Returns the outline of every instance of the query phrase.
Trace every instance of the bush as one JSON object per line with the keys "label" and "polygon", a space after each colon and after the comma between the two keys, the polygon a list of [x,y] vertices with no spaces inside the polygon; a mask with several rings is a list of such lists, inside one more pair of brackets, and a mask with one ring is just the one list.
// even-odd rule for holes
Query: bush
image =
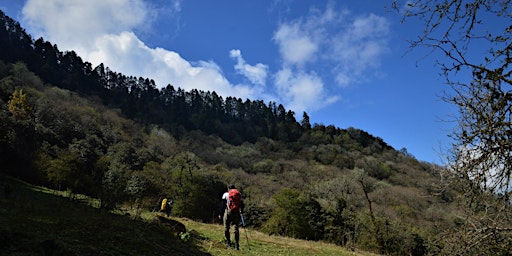
{"label": "bush", "polygon": [[285,188],[272,197],[272,201],[273,209],[271,209],[270,217],[264,225],[263,230],[270,234],[277,234],[296,238],[314,240],[322,239],[324,227],[325,227],[325,217],[322,213],[319,203],[307,196],[305,196],[298,190]]}

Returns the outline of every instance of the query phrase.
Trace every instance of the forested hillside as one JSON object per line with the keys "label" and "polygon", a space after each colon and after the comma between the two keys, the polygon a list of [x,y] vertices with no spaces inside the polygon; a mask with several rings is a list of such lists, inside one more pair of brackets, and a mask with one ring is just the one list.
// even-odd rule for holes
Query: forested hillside
{"label": "forested hillside", "polygon": [[41,38],[34,40],[13,20],[0,11],[0,137],[0,164],[2,172],[41,185],[100,198],[102,208],[113,209],[122,205],[129,205],[137,209],[153,209],[161,196],[174,198],[173,215],[209,222],[214,221],[220,210],[220,198],[229,183],[235,183],[243,192],[247,206],[247,221],[250,226],[271,234],[313,240],[320,240],[381,253],[400,255],[436,253],[441,233],[457,223],[454,191],[438,188],[440,166],[418,161],[405,151],[397,151],[382,140],[358,128],[339,128],[332,125],[310,124],[308,115],[303,112],[301,121],[297,121],[294,112],[277,103],[228,97],[224,99],[214,92],[185,91],[170,84],[159,90],[150,78],[139,78],[115,72],[102,65],[94,67],[72,52],[60,52],[57,46]]}

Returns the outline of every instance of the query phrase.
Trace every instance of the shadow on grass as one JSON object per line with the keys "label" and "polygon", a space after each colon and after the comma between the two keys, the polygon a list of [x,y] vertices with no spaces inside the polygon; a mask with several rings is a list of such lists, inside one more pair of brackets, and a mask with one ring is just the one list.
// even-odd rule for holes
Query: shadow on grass
{"label": "shadow on grass", "polygon": [[183,242],[174,233],[164,226],[133,219],[128,216],[119,215],[95,208],[75,200],[43,192],[41,189],[0,174],[0,255],[138,255],[209,255],[194,244]]}

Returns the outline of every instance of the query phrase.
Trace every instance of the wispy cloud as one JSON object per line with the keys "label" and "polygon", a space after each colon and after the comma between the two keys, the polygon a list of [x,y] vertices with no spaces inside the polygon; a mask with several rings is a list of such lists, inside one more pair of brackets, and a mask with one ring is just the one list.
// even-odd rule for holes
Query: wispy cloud
{"label": "wispy cloud", "polygon": [[311,34],[306,33],[309,31],[302,30],[300,22],[292,22],[290,23],[282,24],[275,33],[274,39],[277,43],[282,57],[285,64],[294,65],[302,65],[307,62],[312,60],[317,52],[319,44],[313,39]]}
{"label": "wispy cloud", "polygon": [[384,54],[388,52],[388,45],[389,23],[385,18],[372,14],[355,18],[346,28],[335,35],[328,41],[329,45],[329,57],[335,64],[333,70],[336,75],[336,80],[340,86],[347,86],[373,76],[373,72],[377,71],[381,60]]}
{"label": "wispy cloud", "polygon": [[[287,101],[287,105],[301,109],[318,109],[341,98],[342,91],[338,89],[355,84],[373,77],[373,72],[377,73],[381,58],[388,51],[387,40],[389,29],[389,23],[385,18],[372,14],[353,18],[348,10],[337,10],[331,1],[324,10],[316,9],[311,9],[308,15],[292,20],[281,23],[275,32],[273,38],[280,50],[282,61],[282,68],[276,75],[275,84],[281,97]],[[331,83],[331,79],[339,88],[326,86],[326,82]]]}
{"label": "wispy cloud", "polygon": [[235,70],[250,80],[253,84],[263,86],[265,85],[268,71],[268,66],[261,63],[257,63],[256,65],[251,65],[246,63],[242,56],[241,51],[237,49],[230,50],[230,57],[236,60],[237,62],[235,66]]}

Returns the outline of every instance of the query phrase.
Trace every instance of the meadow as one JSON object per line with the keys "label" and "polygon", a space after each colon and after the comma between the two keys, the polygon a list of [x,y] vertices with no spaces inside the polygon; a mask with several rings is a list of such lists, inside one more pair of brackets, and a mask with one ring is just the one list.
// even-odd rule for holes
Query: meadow
{"label": "meadow", "polygon": [[171,219],[185,225],[186,232],[177,232],[171,228],[153,222],[155,216],[164,214],[149,210],[143,211],[136,218],[131,208],[108,211],[100,209],[98,200],[65,191],[59,191],[32,185],[2,174],[0,184],[0,255],[343,255],[373,255],[329,244],[268,235],[249,228],[241,228],[240,251],[224,248],[223,227],[219,223],[209,224],[171,216]]}

